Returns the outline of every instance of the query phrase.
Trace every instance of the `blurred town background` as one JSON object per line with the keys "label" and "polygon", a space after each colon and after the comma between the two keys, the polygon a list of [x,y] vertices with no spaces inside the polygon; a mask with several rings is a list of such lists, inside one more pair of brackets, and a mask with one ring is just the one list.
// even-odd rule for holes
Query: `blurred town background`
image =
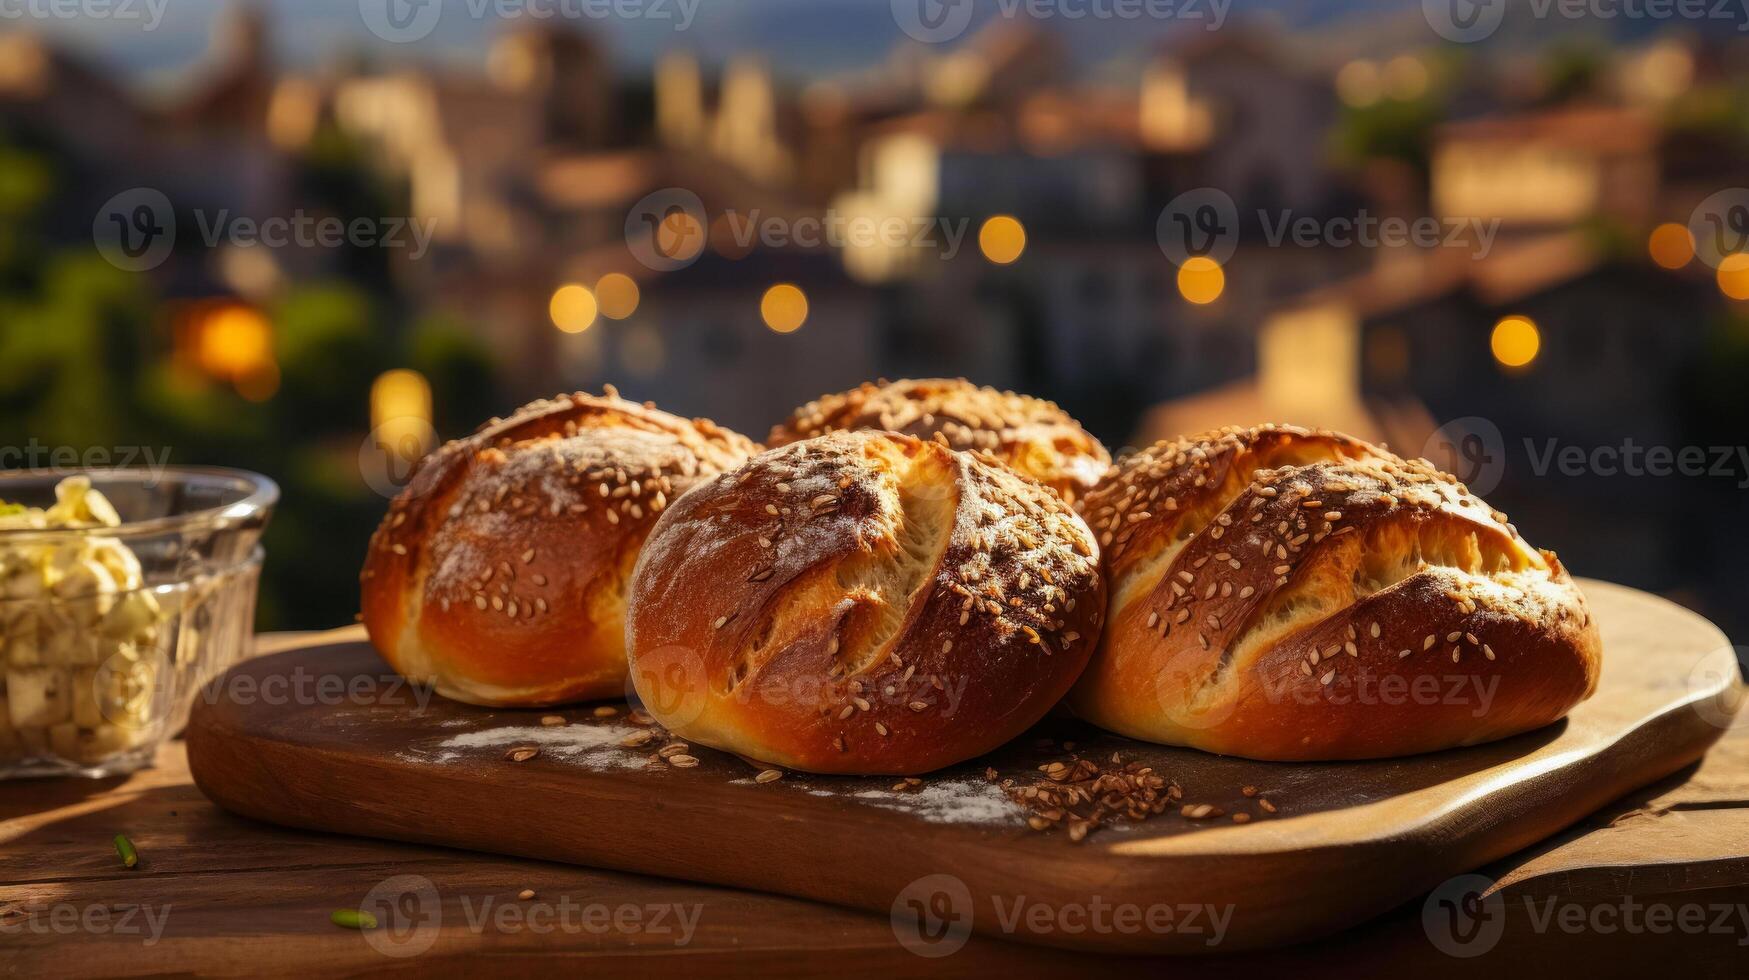
{"label": "blurred town background", "polygon": [[1291,3],[1184,4],[1173,17],[1051,17],[1051,5],[976,3],[960,28],[954,1],[922,0],[920,20],[887,0],[645,0],[623,18],[586,3],[133,0],[141,19],[64,16],[20,0],[0,22],[0,447],[149,447],[174,461],[263,470],[281,482],[261,614],[263,628],[326,627],[351,620],[364,542],[412,457],[529,398],[607,384],[681,414],[708,415],[757,439],[799,402],[879,376],[963,376],[1057,400],[1116,450],[1223,424],[1276,420],[1337,427],[1453,468],[1576,571],[1664,593],[1749,636],[1749,580],[1738,557],[1749,527],[1749,206],[1749,40],[1738,20],[1536,18],[1517,2],[1486,38],[1438,28],[1422,0]]}

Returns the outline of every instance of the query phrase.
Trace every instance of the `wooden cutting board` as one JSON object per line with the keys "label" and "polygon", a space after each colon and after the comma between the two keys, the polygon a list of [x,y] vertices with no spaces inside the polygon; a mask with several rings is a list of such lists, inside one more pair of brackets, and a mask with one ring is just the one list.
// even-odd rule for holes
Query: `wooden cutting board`
{"label": "wooden cutting board", "polygon": [[[526,856],[771,891],[891,914],[896,935],[922,954],[950,947],[967,929],[1034,943],[1117,952],[1198,953],[1282,944],[1326,935],[1377,915],[1458,874],[1533,844],[1618,796],[1693,763],[1722,734],[1743,694],[1733,649],[1717,627],[1665,600],[1604,582],[1583,584],[1604,636],[1605,664],[1600,690],[1561,724],[1491,745],[1395,760],[1322,764],[1261,763],[1139,743],[1057,718],[988,757],[924,778],[921,786],[896,789],[893,777],[821,777],[795,773],[760,785],[755,768],[734,757],[695,747],[700,765],[683,770],[620,742],[637,731],[623,704],[544,711],[485,709],[452,702],[401,683],[352,628],[237,667],[198,702],[186,736],[194,780],[212,800],[233,812],[284,825]],[[1117,751],[1181,785],[1185,803],[1220,807],[1222,817],[1194,821],[1176,812],[1095,831],[1081,842],[1027,828],[1023,812],[984,773],[1036,780],[1038,765],[1078,757],[1106,760]],[[526,762],[506,758],[519,745],[542,749]],[[566,718],[563,727],[540,724],[551,713]]]}

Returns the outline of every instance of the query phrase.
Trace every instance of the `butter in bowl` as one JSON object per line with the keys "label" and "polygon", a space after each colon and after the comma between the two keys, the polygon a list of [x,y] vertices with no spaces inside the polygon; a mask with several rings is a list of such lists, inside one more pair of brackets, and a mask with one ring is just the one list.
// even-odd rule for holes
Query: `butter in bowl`
{"label": "butter in bowl", "polygon": [[272,480],[254,474],[213,468],[182,467],[157,470],[17,471],[0,474],[0,777],[70,774],[106,777],[148,765],[160,743],[180,730],[200,686],[246,655],[250,643],[261,560],[259,538],[279,494]]}

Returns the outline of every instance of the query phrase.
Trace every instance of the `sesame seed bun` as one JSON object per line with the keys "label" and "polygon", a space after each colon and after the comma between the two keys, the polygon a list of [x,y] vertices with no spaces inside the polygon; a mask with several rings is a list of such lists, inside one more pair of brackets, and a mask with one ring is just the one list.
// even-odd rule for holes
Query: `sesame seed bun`
{"label": "sesame seed bun", "polygon": [[928,379],[864,384],[850,391],[824,396],[797,409],[788,420],[772,429],[767,445],[778,446],[830,432],[863,429],[889,430],[926,439],[939,438],[952,449],[988,452],[1006,464],[1039,481],[1071,502],[1095,484],[1110,466],[1110,457],[1103,445],[1053,402],[987,387],[979,387],[963,379]]}
{"label": "sesame seed bun", "polygon": [[993,459],[892,432],[835,432],[766,452],[688,493],[659,519],[633,574],[627,632],[632,680],[647,711],[680,737],[766,763],[813,772],[916,774],[989,752],[1036,722],[1070,689],[1094,646],[1105,609],[1092,532],[1062,499]]}
{"label": "sesame seed bun", "polygon": [[456,700],[485,705],[530,706],[623,695],[625,689],[624,608],[625,587],[643,540],[663,510],[699,481],[736,465],[758,448],[746,438],[702,420],[691,421],[621,399],[610,387],[604,397],[578,393],[531,404],[467,437],[447,444],[423,461],[372,537],[361,579],[363,621],[378,652],[399,672]]}
{"label": "sesame seed bun", "polygon": [[1102,540],[1110,599],[1108,625],[1097,653],[1069,701],[1079,715],[1133,738],[1267,760],[1339,760],[1403,755],[1494,740],[1554,722],[1594,691],[1600,671],[1600,640],[1583,598],[1553,553],[1530,548],[1507,521],[1450,476],[1345,435],[1266,425],[1164,442],[1124,460],[1084,501],[1084,512]]}

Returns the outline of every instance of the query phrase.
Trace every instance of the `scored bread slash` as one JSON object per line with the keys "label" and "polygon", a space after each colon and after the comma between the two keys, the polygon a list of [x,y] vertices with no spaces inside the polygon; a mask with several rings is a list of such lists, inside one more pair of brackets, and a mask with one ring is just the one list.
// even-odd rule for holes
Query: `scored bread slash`
{"label": "scored bread slash", "polygon": [[513,762],[526,762],[540,754],[540,747],[531,745],[514,746],[506,752],[505,758]]}
{"label": "scored bread slash", "polygon": [[[1103,545],[1102,562],[1113,604],[1100,647],[1070,694],[1070,707],[1083,719],[1138,739],[1267,761],[1317,761],[1402,756],[1491,740],[1552,722],[1595,691],[1601,642],[1582,595],[1553,554],[1530,547],[1507,520],[1433,465],[1339,433],[1265,424],[1167,440],[1126,456],[1083,500],[1082,514]],[[1446,659],[1502,683],[1497,703],[1515,707],[1473,719],[1415,705],[1415,720],[1384,726],[1354,723],[1357,699],[1338,694],[1384,677],[1430,679]],[[1246,710],[1255,682],[1316,696],[1295,724],[1281,724],[1274,710]],[[1509,670],[1489,656],[1489,641],[1511,638],[1533,654]],[[1391,571],[1364,589],[1347,588],[1385,570]]]}
{"label": "scored bread slash", "polygon": [[[859,775],[934,771],[970,759],[1024,732],[1062,698],[1092,653],[1105,613],[1091,531],[1062,499],[1004,466],[889,431],[832,432],[759,454],[739,469],[678,498],[643,545],[628,602],[625,632],[633,685],[659,724],[696,744],[799,771]],[[755,691],[772,684],[793,684],[808,696],[765,698]],[[803,567],[832,571],[824,590],[796,572]],[[959,684],[975,676],[981,695],[961,703]],[[670,691],[668,676],[688,687]]]}

